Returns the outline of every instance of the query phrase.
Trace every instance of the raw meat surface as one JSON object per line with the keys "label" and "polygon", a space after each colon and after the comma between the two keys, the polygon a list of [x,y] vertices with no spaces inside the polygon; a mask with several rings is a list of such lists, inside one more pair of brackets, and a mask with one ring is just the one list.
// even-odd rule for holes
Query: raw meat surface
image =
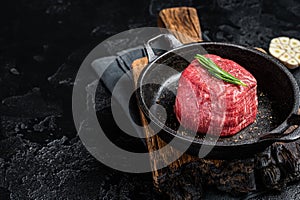
{"label": "raw meat surface", "polygon": [[238,64],[231,60],[225,59],[215,55],[207,54],[206,57],[211,59],[221,68],[244,82],[247,86],[241,86],[222,81],[214,77],[204,68],[200,64],[197,60],[192,61],[190,65],[183,71],[179,81],[175,105],[175,112],[178,120],[183,126],[204,135],[206,133],[214,135],[227,136],[233,135],[250,124],[254,122],[256,118],[258,101],[257,98],[257,83],[255,78],[248,71]]}

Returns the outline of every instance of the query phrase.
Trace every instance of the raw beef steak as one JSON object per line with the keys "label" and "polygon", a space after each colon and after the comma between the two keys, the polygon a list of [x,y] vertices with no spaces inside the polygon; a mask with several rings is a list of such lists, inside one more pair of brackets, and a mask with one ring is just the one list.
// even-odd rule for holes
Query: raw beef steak
{"label": "raw beef steak", "polygon": [[215,62],[221,68],[244,82],[248,86],[242,86],[228,83],[214,77],[204,68],[200,64],[196,59],[183,71],[179,81],[175,105],[175,111],[177,118],[181,124],[183,126],[199,133],[205,134],[206,133],[214,135],[227,136],[233,135],[250,124],[254,122],[256,118],[258,101],[257,100],[257,83],[255,78],[248,71],[238,64],[231,60],[225,59],[215,55],[207,54],[205,56]]}

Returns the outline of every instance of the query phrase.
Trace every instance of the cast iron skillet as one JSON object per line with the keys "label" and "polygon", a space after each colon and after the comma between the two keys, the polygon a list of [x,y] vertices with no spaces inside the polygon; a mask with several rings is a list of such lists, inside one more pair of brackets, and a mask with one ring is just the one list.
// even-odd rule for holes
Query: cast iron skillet
{"label": "cast iron skillet", "polygon": [[[185,145],[190,145],[186,152],[189,154],[197,156],[201,147],[212,147],[213,143],[205,141],[203,136],[198,133],[196,137],[192,137],[188,129],[178,130],[180,125],[175,116],[174,107],[177,85],[180,74],[188,65],[192,61],[195,54],[200,52],[201,46],[209,53],[218,55],[224,58],[230,59],[238,63],[252,73],[258,82],[258,98],[259,102],[258,111],[256,122],[242,130],[236,135],[231,137],[219,138],[206,158],[221,159],[226,159],[245,158],[262,151],[275,142],[291,142],[300,138],[300,127],[296,128],[291,132],[287,134],[285,131],[295,125],[300,125],[300,117],[297,113],[299,108],[299,89],[295,79],[285,66],[272,57],[257,50],[232,44],[212,42],[206,42],[194,43],[183,45],[172,35],[168,34],[162,34],[150,40],[144,45],[148,55],[149,64],[143,71],[139,77],[137,95],[139,104],[141,109],[146,116],[154,122],[155,125],[162,130],[157,133],[165,142],[169,143],[174,137],[180,142],[176,142],[175,148],[185,150]],[[157,57],[151,46],[154,43],[159,44],[162,39],[164,44],[168,43],[173,49],[166,52]],[[161,106],[165,109],[167,116],[163,114],[157,105]],[[175,70],[170,70],[167,66]]]}

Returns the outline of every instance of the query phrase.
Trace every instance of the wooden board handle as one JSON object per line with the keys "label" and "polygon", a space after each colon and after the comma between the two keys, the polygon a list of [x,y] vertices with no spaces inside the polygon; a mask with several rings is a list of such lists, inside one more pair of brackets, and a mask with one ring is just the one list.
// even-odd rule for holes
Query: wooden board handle
{"label": "wooden board handle", "polygon": [[[195,8],[187,7],[178,7],[174,8],[170,8],[164,9],[159,13],[158,24],[159,27],[163,27],[172,30],[172,32],[178,40],[184,44],[185,44],[202,41],[202,37],[199,19],[197,14],[197,10]],[[184,37],[184,35],[188,36],[189,37]]]}

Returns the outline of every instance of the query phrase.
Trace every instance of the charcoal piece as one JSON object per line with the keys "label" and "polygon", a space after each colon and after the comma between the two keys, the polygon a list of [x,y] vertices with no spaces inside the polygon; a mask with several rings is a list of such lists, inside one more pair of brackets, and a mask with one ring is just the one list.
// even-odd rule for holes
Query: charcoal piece
{"label": "charcoal piece", "polygon": [[197,164],[193,163],[191,163],[184,166],[183,166],[180,172],[181,175],[170,175],[165,182],[161,185],[160,189],[170,197],[170,199],[176,199],[180,200],[189,199],[199,199],[203,198],[204,192],[202,186],[203,181],[205,177],[201,174],[201,170],[197,170]]}
{"label": "charcoal piece", "polygon": [[250,158],[246,160],[241,160],[223,161],[216,165],[215,166],[214,161],[205,160],[203,166],[202,164],[203,169],[202,170],[206,177],[209,184],[216,187],[221,191],[225,191],[232,194],[238,195],[252,191],[256,190],[255,174],[254,169],[254,160]]}
{"label": "charcoal piece", "polygon": [[269,146],[268,148],[264,150],[266,151],[260,153],[255,156],[255,167],[258,171],[259,170],[263,169],[267,167],[275,162],[273,158],[272,160],[271,152],[271,148]]}
{"label": "charcoal piece", "polygon": [[283,175],[283,180],[284,184],[295,181],[300,180],[300,141],[284,144],[279,144],[273,145],[273,152],[272,154],[277,163],[277,165],[280,169]]}
{"label": "charcoal piece", "polygon": [[257,155],[256,170],[258,174],[258,180],[263,183],[263,187],[274,190],[281,190],[285,188],[288,183],[300,180],[300,155],[299,151],[300,149],[300,145],[299,141],[283,144],[279,143],[275,143],[264,152]]}
{"label": "charcoal piece", "polygon": [[269,189],[276,190],[281,190],[284,186],[282,182],[281,181],[281,173],[279,168],[274,164],[271,165],[263,169],[263,173],[262,171],[261,176],[262,177],[264,186]]}
{"label": "charcoal piece", "polygon": [[[175,173],[171,171],[164,171],[159,178],[160,190],[165,193],[169,195],[176,195],[179,199],[189,197],[184,195],[203,196],[201,186],[211,186],[225,192],[238,196],[251,192],[256,191],[256,184],[254,166],[254,159],[240,160],[227,161],[198,159],[198,160],[189,162],[188,164],[184,165],[177,169]],[[176,188],[187,188],[187,186],[190,186],[190,190],[180,190],[176,192]]]}

